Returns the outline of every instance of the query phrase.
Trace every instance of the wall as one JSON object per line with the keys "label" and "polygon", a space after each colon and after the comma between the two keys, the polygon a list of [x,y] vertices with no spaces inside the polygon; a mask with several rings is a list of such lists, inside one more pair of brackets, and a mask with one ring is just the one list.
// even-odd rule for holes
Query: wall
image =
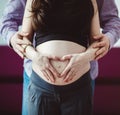
{"label": "wall", "polygon": [[[4,10],[5,4],[6,4],[8,0],[0,0],[0,18],[1,18],[3,10]],[[3,39],[2,40],[0,36],[0,45],[6,45],[6,43]],[[115,0],[119,10],[120,11],[120,0]],[[115,45],[115,47],[120,47],[120,39]],[[120,12],[118,13],[120,14]]]}

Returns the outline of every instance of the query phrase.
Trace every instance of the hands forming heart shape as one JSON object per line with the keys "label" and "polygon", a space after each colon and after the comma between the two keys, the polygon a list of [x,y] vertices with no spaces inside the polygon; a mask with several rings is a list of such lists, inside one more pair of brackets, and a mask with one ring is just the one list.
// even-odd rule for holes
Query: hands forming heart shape
{"label": "hands forming heart shape", "polygon": [[55,56],[46,56],[40,55],[38,52],[38,55],[34,58],[33,63],[37,64],[40,70],[46,78],[48,80],[52,82],[55,82],[57,78],[62,78],[64,82],[68,82],[75,78],[76,78],[80,77],[90,69],[90,65],[89,61],[87,57],[85,57],[84,53],[76,54],[72,54],[66,55],[60,58],[59,58]]}

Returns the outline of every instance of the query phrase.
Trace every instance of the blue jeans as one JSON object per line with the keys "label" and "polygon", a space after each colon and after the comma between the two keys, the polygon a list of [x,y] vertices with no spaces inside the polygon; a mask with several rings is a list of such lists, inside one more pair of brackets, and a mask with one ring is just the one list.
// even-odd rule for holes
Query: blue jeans
{"label": "blue jeans", "polygon": [[22,107],[22,115],[28,115],[28,88],[30,80],[28,75],[27,75],[25,71],[24,70],[23,77],[23,94]]}
{"label": "blue jeans", "polygon": [[[29,77],[24,70],[23,77],[23,94],[22,107],[22,115],[28,115],[28,88],[30,81]],[[91,85],[92,83],[92,87],[93,95],[94,95],[95,81],[96,80],[92,80]]]}
{"label": "blue jeans", "polygon": [[95,80],[91,80],[92,92],[92,93],[94,97],[95,87]]}
{"label": "blue jeans", "polygon": [[92,91],[90,74],[89,71],[85,74],[79,79],[72,83],[68,85],[60,86],[50,84],[41,78],[33,71],[30,78],[30,84],[28,90],[28,95],[29,93],[28,100],[28,114],[31,115],[92,115],[93,109],[92,110],[93,104]]}

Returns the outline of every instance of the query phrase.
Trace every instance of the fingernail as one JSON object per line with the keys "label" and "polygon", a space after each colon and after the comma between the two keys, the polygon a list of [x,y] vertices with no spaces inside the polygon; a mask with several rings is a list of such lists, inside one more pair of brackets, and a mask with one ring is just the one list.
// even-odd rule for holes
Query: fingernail
{"label": "fingernail", "polygon": [[68,82],[68,80],[65,80],[65,82]]}

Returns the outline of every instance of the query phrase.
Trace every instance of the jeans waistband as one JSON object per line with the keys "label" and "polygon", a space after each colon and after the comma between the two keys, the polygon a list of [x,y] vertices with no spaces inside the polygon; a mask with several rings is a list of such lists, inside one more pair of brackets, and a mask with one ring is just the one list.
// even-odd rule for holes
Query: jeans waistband
{"label": "jeans waistband", "polygon": [[74,91],[84,88],[82,87],[91,86],[91,82],[90,73],[89,71],[76,81],[67,85],[61,85],[63,86],[58,85],[54,85],[47,82],[37,75],[36,72],[32,71],[31,77],[30,78],[32,83],[38,87],[38,90],[40,88],[41,90],[41,88],[47,91],[48,93],[48,91],[51,92],[56,92],[61,93]]}

